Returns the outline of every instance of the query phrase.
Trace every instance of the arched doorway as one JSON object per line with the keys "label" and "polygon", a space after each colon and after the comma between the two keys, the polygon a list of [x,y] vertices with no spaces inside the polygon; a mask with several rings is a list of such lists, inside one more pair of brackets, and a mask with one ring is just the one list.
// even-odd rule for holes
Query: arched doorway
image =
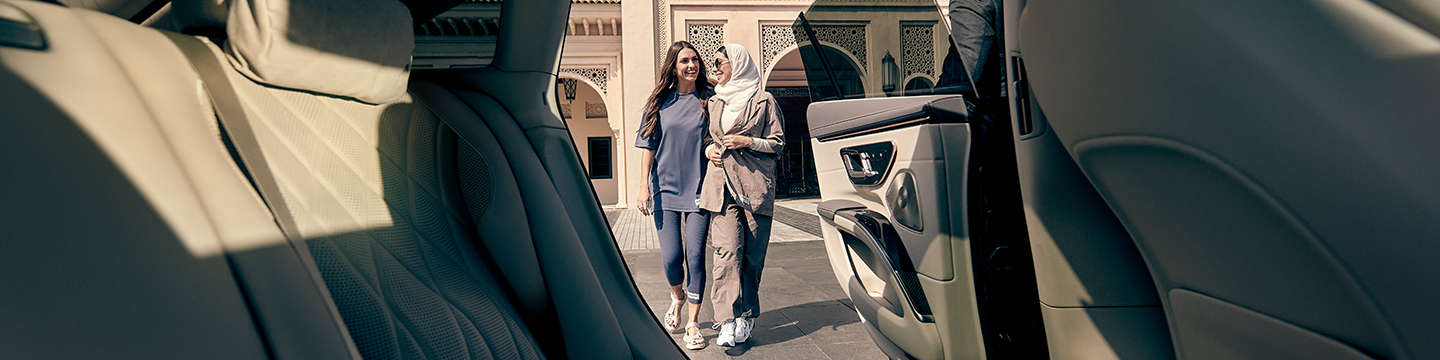
{"label": "arched doorway", "polygon": [[915,74],[905,82],[904,89],[905,94],[910,95],[927,94],[933,92],[934,82],[927,76],[923,74]]}
{"label": "arched doorway", "polygon": [[784,126],[786,146],[779,160],[777,176],[776,196],[780,198],[809,197],[820,196],[806,116],[806,110],[811,101],[804,65],[798,52],[794,47],[782,52],[767,73],[764,84],[765,90],[773,96],[785,121]]}
{"label": "arched doorway", "polygon": [[[822,61],[817,57],[821,54],[816,53],[816,48],[805,42],[795,51],[800,54],[804,64],[810,64],[803,68],[808,81],[812,101],[830,100],[846,98],[863,98],[867,93],[865,87],[865,73],[858,65],[853,55],[838,47],[822,41],[818,47],[831,67],[832,72],[828,73],[821,65]],[[830,83],[832,73],[836,84]]]}
{"label": "arched doorway", "polygon": [[624,170],[619,167],[619,147],[623,141],[617,137],[617,132],[611,128],[609,119],[610,115],[603,95],[598,91],[596,86],[583,78],[561,75],[556,84],[556,103],[560,110],[561,117],[567,126],[598,199],[602,205],[616,204],[619,200],[617,175]]}

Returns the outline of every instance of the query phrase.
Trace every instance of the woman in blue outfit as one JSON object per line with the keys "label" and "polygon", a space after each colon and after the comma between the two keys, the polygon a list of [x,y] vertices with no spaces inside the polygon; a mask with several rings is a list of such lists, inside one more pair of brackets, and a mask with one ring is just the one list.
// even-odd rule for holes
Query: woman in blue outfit
{"label": "woman in blue outfit", "polygon": [[[705,160],[702,153],[702,139],[706,126],[703,105],[711,92],[704,65],[693,45],[683,40],[672,45],[667,53],[658,81],[644,108],[642,125],[637,134],[635,146],[643,149],[641,159],[641,178],[649,179],[636,201],[643,214],[650,215],[653,209],[661,250],[662,265],[672,290],[671,303],[662,322],[667,331],[674,332],[679,324],[678,314],[682,304],[688,302],[689,311],[684,340],[688,349],[697,350],[705,347],[706,342],[699,331],[697,321],[706,281],[704,259],[705,242],[709,213],[697,206]],[[682,288],[688,278],[688,287]]]}

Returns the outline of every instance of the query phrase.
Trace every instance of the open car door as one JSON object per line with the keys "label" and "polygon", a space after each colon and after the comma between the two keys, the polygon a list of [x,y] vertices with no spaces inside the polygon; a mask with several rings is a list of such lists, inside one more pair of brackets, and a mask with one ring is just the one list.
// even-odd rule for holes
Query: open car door
{"label": "open car door", "polygon": [[[831,26],[867,22],[871,28],[914,27],[940,35],[929,39],[930,48],[904,52],[903,56],[930,56],[936,66],[947,52],[947,27],[934,4],[859,6],[848,2],[842,7],[820,1],[796,20],[795,29],[813,101],[806,112],[823,202],[817,208],[832,269],[876,343],[891,357],[927,359],[958,358],[1031,358],[1045,353],[1035,298],[1034,277],[1019,204],[1011,134],[1003,113],[987,114],[975,111],[974,100],[954,93],[955,87],[919,85],[899,90],[891,54],[882,61],[858,61],[852,53],[816,34]],[[906,73],[911,85],[931,81],[949,69],[940,68],[926,74]]]}

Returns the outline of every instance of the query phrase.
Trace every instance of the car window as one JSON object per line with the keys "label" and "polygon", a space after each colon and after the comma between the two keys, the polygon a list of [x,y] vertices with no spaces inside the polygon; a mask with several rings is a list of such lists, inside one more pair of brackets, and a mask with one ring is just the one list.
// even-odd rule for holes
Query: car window
{"label": "car window", "polygon": [[419,69],[470,68],[487,66],[493,61],[500,25],[500,18],[503,2],[496,0],[470,0],[446,11],[426,22],[419,24],[415,27],[415,45],[412,68]]}
{"label": "car window", "polygon": [[[998,61],[977,62],[974,55],[960,57],[951,34],[952,23],[946,13],[957,8],[970,18],[992,19],[989,23],[982,22],[981,27],[992,29],[987,35],[993,35],[999,27],[994,10],[974,9],[957,1],[954,5],[942,7],[932,2],[898,2],[877,0],[843,1],[819,0],[798,16],[792,27],[803,62],[812,101],[881,97],[963,93],[978,97],[1000,95],[1003,71],[996,71],[1003,65]],[[988,58],[999,57],[1000,51],[992,51],[983,55]],[[991,36],[989,40],[996,44],[1004,43],[997,36]],[[975,85],[977,79],[996,86]],[[967,68],[979,76],[966,76]],[[977,29],[965,33],[979,36]],[[972,94],[974,88],[980,88],[979,94]]]}

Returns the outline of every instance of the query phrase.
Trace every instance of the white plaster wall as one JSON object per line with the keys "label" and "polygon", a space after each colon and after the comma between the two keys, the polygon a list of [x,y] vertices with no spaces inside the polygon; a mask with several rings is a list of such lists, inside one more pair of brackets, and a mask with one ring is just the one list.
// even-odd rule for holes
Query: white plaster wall
{"label": "white plaster wall", "polygon": [[[618,201],[618,181],[614,175],[618,175],[620,168],[615,164],[615,160],[619,155],[620,146],[626,145],[622,139],[616,138],[616,132],[611,129],[608,117],[590,118],[586,116],[586,110],[587,103],[604,104],[604,100],[597,90],[585,82],[577,82],[577,98],[568,104],[571,108],[571,117],[564,119],[570,132],[582,162],[588,171],[590,164],[589,138],[596,137],[604,137],[611,138],[612,144],[612,179],[596,179],[590,180],[601,205],[615,205]],[[557,92],[562,98],[560,103],[562,107],[567,106],[564,96],[563,85],[557,85]]]}

